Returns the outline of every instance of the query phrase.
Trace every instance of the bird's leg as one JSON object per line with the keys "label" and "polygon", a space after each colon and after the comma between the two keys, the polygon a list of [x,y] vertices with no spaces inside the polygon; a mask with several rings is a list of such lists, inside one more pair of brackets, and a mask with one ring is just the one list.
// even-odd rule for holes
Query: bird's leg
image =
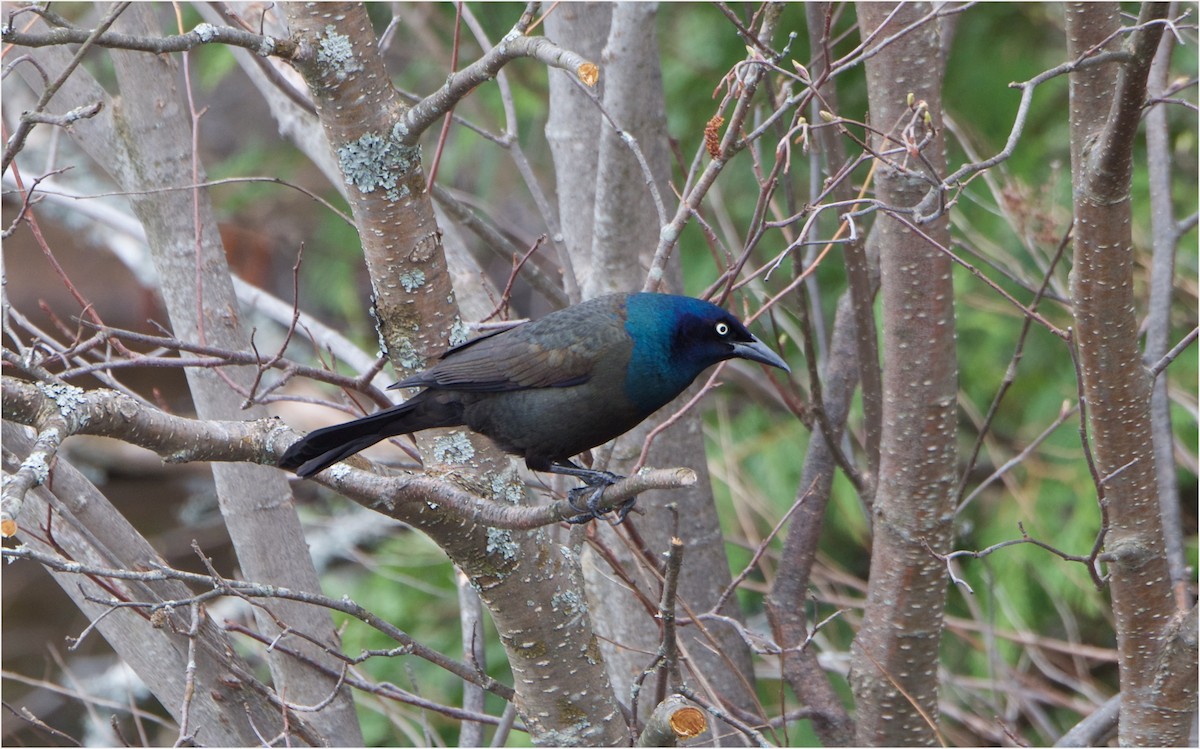
{"label": "bird's leg", "polygon": [[[573,489],[568,492],[568,503],[575,509],[581,513],[566,520],[569,523],[577,524],[600,518],[604,513],[599,510],[599,503],[605,489],[619,481],[624,477],[609,472],[583,468],[567,461],[550,463],[549,472],[576,477],[585,482],[584,486]],[[615,508],[617,515],[616,525],[622,523],[637,501],[635,496]],[[580,500],[586,497],[581,506]]]}

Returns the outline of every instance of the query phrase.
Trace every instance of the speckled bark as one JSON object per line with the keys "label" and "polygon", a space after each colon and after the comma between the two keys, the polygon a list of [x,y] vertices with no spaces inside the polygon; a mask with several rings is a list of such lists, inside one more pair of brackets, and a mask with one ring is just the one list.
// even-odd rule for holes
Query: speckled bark
{"label": "speckled bark", "polygon": [[[1129,62],[1094,67],[1071,74],[1070,123],[1075,216],[1073,265],[1070,278],[1081,379],[1088,412],[1092,450],[1106,500],[1109,527],[1105,542],[1120,658],[1121,707],[1118,738],[1123,746],[1178,745],[1186,741],[1196,698],[1196,666],[1194,637],[1189,660],[1167,655],[1178,647],[1173,633],[1178,624],[1166,561],[1160,552],[1164,544],[1158,498],[1150,414],[1151,381],[1138,349],[1138,321],[1135,315],[1130,183],[1134,140],[1140,119],[1150,62],[1163,29],[1159,24],[1131,34],[1125,48],[1132,53]],[[1075,3],[1067,5],[1068,50],[1075,57],[1096,46],[1120,27],[1119,7],[1115,4]],[[1139,21],[1164,17],[1166,3],[1143,6]],[[1119,48],[1119,38],[1109,46]]]}
{"label": "speckled bark", "polygon": [[363,6],[338,3],[291,3],[287,5],[288,23],[306,47],[304,59],[298,66],[308,82],[325,132],[343,175],[372,283],[374,308],[388,356],[403,375],[420,370],[451,343],[465,339],[465,329],[458,317],[435,218],[425,186],[420,150],[402,143],[406,134],[398,126],[402,104],[389,79],[375,45],[375,34]]}
{"label": "speckled bark", "polygon": [[[593,629],[576,553],[555,540],[552,528],[518,531],[489,528],[442,511],[433,505],[400,505],[387,514],[421,529],[438,543],[470,580],[487,607],[498,630],[514,677],[515,705],[536,746],[615,746],[628,744],[629,734],[611,688]],[[469,489],[486,495],[490,488],[476,484]],[[521,488],[516,487],[512,499],[521,498]]]}
{"label": "speckled bark", "polygon": [[[874,508],[874,536],[867,602],[862,627],[854,642],[851,679],[856,701],[856,740],[861,745],[937,744],[937,666],[947,581],[945,569],[924,547],[947,551],[952,538],[957,374],[955,351],[954,302],[950,260],[884,210],[878,212],[874,231],[879,234],[883,330],[883,417],[878,487]],[[925,101],[938,134],[923,152],[936,172],[944,172],[940,98],[941,78],[940,46],[936,24],[930,22],[893,41],[865,63],[872,124],[886,130],[912,114],[905,100]],[[921,203],[930,186],[880,162],[875,175],[877,197],[890,207],[909,208]],[[928,4],[901,5],[874,44],[928,14]],[[864,4],[857,6],[862,37],[878,28],[893,9],[893,4]],[[945,217],[923,228],[934,240],[948,245],[948,226]],[[893,157],[916,169],[916,161],[899,154]],[[878,136],[870,142],[882,150]]]}

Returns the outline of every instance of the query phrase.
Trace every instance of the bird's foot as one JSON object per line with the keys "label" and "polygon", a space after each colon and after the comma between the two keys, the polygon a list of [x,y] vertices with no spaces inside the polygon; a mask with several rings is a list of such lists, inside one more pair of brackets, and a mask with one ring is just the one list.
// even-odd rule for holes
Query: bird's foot
{"label": "bird's foot", "polygon": [[573,524],[585,523],[595,519],[599,519],[609,512],[616,512],[616,518],[612,525],[620,525],[635,506],[636,497],[630,498],[611,510],[601,510],[600,504],[604,491],[623,477],[607,472],[596,471],[593,476],[588,477],[588,484],[569,491],[567,501],[579,514],[567,518],[566,522]]}
{"label": "bird's foot", "polygon": [[636,497],[627,500],[611,510],[601,512],[600,503],[605,489],[625,478],[610,472],[580,467],[568,461],[557,461],[544,468],[532,465],[530,467],[562,475],[572,476],[581,479],[585,485],[568,491],[568,504],[580,513],[565,520],[569,523],[578,524],[601,518],[607,512],[616,511],[616,517],[614,524],[621,524],[636,503]]}

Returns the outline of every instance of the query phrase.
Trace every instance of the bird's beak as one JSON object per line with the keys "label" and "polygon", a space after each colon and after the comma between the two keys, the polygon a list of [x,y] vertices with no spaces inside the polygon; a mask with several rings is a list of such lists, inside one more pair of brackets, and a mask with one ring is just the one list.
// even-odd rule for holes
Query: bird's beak
{"label": "bird's beak", "polygon": [[780,356],[760,340],[752,336],[752,342],[732,342],[734,357],[750,360],[779,368],[790,374],[790,367]]}

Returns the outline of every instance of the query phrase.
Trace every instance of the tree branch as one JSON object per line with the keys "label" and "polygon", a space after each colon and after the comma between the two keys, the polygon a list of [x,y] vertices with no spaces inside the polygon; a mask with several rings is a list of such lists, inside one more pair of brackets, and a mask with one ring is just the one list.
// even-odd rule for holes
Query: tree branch
{"label": "tree branch", "polygon": [[[87,43],[98,47],[159,54],[175,53],[193,50],[207,44],[222,44],[247,49],[262,57],[273,56],[290,60],[296,58],[299,48],[294,40],[261,35],[229,26],[200,23],[191,31],[183,34],[162,36],[143,36],[114,32],[72,28],[56,28],[43,33],[20,32],[7,24],[0,28],[0,41],[24,47],[40,47]],[[103,23],[98,29],[105,28]]]}
{"label": "tree branch", "polygon": [[502,67],[513,60],[524,57],[532,58],[550,67],[559,68],[573,75],[585,85],[594,87],[600,72],[595,64],[572,52],[561,48],[546,37],[528,37],[518,28],[514,28],[480,59],[460,72],[450,75],[443,87],[407,110],[398,123],[402,144],[415,145],[423,132],[441,118],[472,90],[481,84],[494,78]]}

